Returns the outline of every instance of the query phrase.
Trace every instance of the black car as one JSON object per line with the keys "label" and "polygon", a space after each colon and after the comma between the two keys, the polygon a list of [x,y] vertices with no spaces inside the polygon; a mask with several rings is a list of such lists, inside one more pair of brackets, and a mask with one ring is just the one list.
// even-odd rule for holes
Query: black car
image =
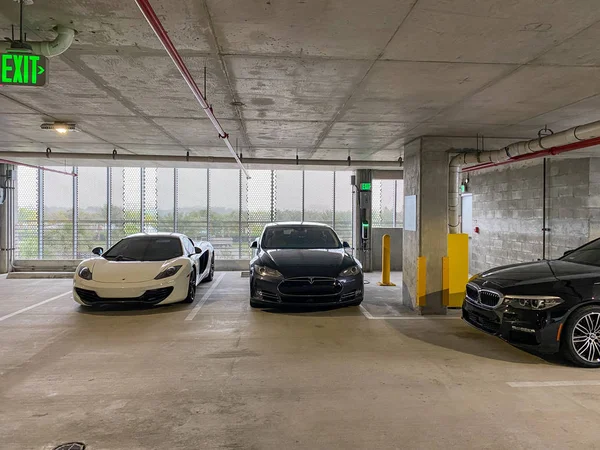
{"label": "black car", "polygon": [[250,263],[250,306],[255,307],[275,307],[289,305],[329,306],[336,305],[344,306],[359,305],[363,299],[364,286],[362,266],[355,258],[347,253],[348,243],[342,243],[333,229],[326,225],[316,223],[296,222],[266,224],[261,236],[251,244],[257,251]]}
{"label": "black car", "polygon": [[512,344],[545,353],[561,353],[578,365],[595,368],[600,367],[600,238],[568,253],[558,260],[544,261],[500,267],[474,276],[467,285],[466,296],[462,309],[463,319],[477,328],[500,337]]}

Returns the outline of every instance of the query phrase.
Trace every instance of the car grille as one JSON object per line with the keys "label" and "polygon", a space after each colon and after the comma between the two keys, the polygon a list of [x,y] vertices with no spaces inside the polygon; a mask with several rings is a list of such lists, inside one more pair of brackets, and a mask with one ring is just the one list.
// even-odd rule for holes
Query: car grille
{"label": "car grille", "polygon": [[466,290],[466,294],[468,298],[477,302],[479,301],[479,293],[478,289],[473,286],[469,285],[467,285]]}
{"label": "car grille", "polygon": [[494,292],[485,290],[479,291],[479,301],[482,305],[493,308],[497,306],[501,301],[501,294]]}
{"label": "car grille", "polygon": [[146,291],[142,296],[131,298],[105,298],[98,296],[96,292],[94,291],[78,288],[76,288],[76,292],[83,302],[87,304],[114,304],[131,303],[154,304],[160,303],[168,297],[173,292],[173,287],[165,287]]}
{"label": "car grille", "polygon": [[468,300],[472,303],[482,307],[491,309],[498,307],[502,303],[503,299],[503,295],[498,292],[486,289],[481,289],[477,286],[469,283],[466,287],[466,296]]}
{"label": "car grille", "polygon": [[343,287],[335,278],[315,277],[302,277],[300,278],[293,278],[284,280],[279,284],[278,289],[281,295],[286,296],[304,296],[308,297],[321,296],[339,296],[343,288]]}

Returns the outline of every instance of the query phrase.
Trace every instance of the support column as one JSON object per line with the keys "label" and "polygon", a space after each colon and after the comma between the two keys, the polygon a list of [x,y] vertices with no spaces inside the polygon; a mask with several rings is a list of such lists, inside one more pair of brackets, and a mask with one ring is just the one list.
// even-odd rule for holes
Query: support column
{"label": "support column", "polygon": [[[370,204],[361,212],[360,188],[362,183],[372,184],[372,174],[371,170],[364,169],[356,170],[356,185],[354,188],[356,194],[353,197],[354,201],[353,234],[353,245],[357,259],[361,262],[364,272],[372,272],[372,235],[371,231],[372,225],[372,209]],[[368,224],[368,233],[366,241],[362,239],[363,220]]]}
{"label": "support column", "polygon": [[433,138],[423,137],[415,140],[405,146],[404,165],[405,224],[403,243],[403,303],[410,307],[416,308],[423,314],[446,314],[446,307],[443,303],[443,257],[447,256],[448,208],[448,175],[449,155],[447,151],[453,146],[442,138]]}
{"label": "support column", "polygon": [[4,199],[0,207],[0,275],[9,272],[14,256],[14,251],[15,243],[14,232],[16,215],[15,212],[14,178],[14,167],[6,164],[0,164],[0,199]]}

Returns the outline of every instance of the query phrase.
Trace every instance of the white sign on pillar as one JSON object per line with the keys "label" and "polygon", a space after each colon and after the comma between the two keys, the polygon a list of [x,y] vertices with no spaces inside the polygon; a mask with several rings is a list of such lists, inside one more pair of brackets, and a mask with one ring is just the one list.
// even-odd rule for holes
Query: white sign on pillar
{"label": "white sign on pillar", "polygon": [[417,231],[417,208],[416,195],[412,195],[410,196],[405,196],[404,215],[404,230],[409,231]]}

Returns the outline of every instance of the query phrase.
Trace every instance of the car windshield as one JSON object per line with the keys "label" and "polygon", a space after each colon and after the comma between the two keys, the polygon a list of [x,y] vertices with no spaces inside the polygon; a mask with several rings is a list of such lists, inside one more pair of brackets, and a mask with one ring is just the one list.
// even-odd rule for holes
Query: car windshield
{"label": "car windshield", "polygon": [[309,226],[276,226],[266,228],[261,241],[261,246],[266,249],[330,249],[341,248],[341,244],[337,236],[334,231],[327,227]]}
{"label": "car windshield", "polygon": [[182,245],[179,238],[173,237],[161,237],[144,236],[123,239],[116,244],[102,256],[107,259],[122,261],[163,261],[172,259],[183,255]]}
{"label": "car windshield", "polygon": [[561,260],[576,263],[588,265],[600,266],[600,239],[589,243],[578,249],[577,249],[561,258]]}

